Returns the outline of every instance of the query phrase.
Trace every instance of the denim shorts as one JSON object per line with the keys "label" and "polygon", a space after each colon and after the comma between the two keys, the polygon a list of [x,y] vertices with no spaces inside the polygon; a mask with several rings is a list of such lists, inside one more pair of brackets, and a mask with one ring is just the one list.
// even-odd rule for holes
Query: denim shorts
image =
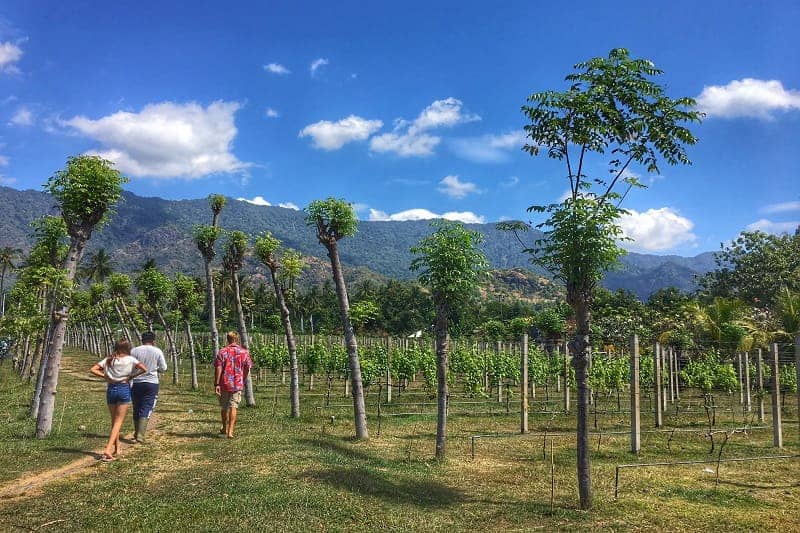
{"label": "denim shorts", "polygon": [[131,403],[131,388],[129,383],[109,383],[107,390],[107,404],[112,405],[123,404],[127,404]]}

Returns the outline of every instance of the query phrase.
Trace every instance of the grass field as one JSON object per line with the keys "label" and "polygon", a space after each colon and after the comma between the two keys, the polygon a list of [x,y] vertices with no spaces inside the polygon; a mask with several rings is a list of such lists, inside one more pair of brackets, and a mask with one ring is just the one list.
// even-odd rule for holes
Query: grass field
{"label": "grass field", "polygon": [[[600,414],[598,427],[604,435],[593,435],[592,463],[595,505],[591,512],[577,511],[573,417],[539,412],[545,404],[531,404],[531,436],[518,436],[517,398],[512,398],[508,415],[504,403],[457,404],[468,399],[455,395],[449,423],[448,460],[434,462],[435,408],[422,390],[395,395],[395,407],[383,406],[379,436],[374,391],[370,391],[370,441],[352,441],[351,410],[338,381],[326,408],[326,381],[318,378],[316,390],[301,393],[303,418],[288,419],[287,390],[274,375],[258,385],[257,407],[241,409],[236,440],[218,439],[218,410],[206,376],[204,390],[193,392],[185,385],[163,384],[150,444],[132,446],[116,461],[105,465],[90,459],[103,447],[109,426],[102,384],[87,377],[93,356],[72,351],[65,356],[52,438],[40,441],[33,439],[33,422],[26,417],[31,386],[19,383],[8,365],[0,366],[0,486],[12,491],[32,477],[85,458],[86,467],[44,485],[0,499],[0,531],[56,530],[203,531],[258,529],[287,530],[526,530],[541,529],[800,530],[800,463],[797,459],[721,464],[717,487],[714,463],[622,470],[619,500],[614,499],[615,465],[625,463],[716,459],[722,435],[718,435],[714,455],[701,431],[644,433],[639,457],[628,452],[627,413]],[[722,458],[799,453],[797,419],[791,397],[786,404],[783,451],[773,448],[771,428],[730,435]],[[671,407],[665,420],[667,426],[702,429],[706,414],[697,409],[698,400],[686,392],[677,412]],[[738,396],[720,398],[732,410],[718,414],[718,429],[742,426],[746,420],[738,405]],[[555,467],[554,503],[551,509],[551,459]],[[642,430],[652,429],[652,417],[643,412]],[[610,400],[604,408],[616,407],[616,400]]]}

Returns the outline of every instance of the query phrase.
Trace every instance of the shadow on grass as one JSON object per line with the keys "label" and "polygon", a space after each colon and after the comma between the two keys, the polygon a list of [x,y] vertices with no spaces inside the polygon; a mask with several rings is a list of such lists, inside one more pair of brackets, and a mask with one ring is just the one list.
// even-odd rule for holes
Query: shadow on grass
{"label": "shadow on grass", "polygon": [[783,484],[768,484],[746,483],[727,481],[721,479],[719,482],[720,485],[728,485],[736,487],[755,489],[762,489],[766,490],[775,489],[784,489],[795,488],[800,487],[800,482],[791,483]]}
{"label": "shadow on grass", "polygon": [[337,488],[342,489],[362,495],[376,497],[390,503],[412,504],[421,507],[442,507],[465,502],[466,498],[462,492],[435,481],[418,481],[403,479],[388,479],[382,475],[364,468],[353,467],[353,468],[338,467],[324,470],[315,470],[304,473],[300,477],[322,482]]}
{"label": "shadow on grass", "polygon": [[102,454],[97,452],[86,450],[79,449],[75,448],[59,447],[52,447],[47,449],[47,451],[57,452],[72,455],[83,455],[90,456],[96,459],[100,458]]}
{"label": "shadow on grass", "polygon": [[221,435],[217,432],[212,431],[198,432],[179,432],[169,431],[164,434],[175,437],[187,438],[208,439],[216,439]]}

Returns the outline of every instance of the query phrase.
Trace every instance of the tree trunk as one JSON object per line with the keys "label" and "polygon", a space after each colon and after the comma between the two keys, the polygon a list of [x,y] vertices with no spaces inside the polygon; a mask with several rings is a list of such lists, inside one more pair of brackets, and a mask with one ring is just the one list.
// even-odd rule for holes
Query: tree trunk
{"label": "tree trunk", "polygon": [[588,369],[590,342],[590,320],[589,299],[579,295],[570,295],[569,300],[573,304],[576,318],[576,335],[570,343],[570,350],[573,356],[577,394],[576,406],[577,426],[577,468],[580,502],[581,509],[590,509],[592,505],[592,493],[590,463],[589,423],[590,391],[588,376]]}
{"label": "tree trunk", "polygon": [[216,312],[214,288],[213,279],[211,269],[210,260],[205,259],[204,264],[205,266],[207,303],[208,307],[209,326],[213,352],[212,356],[216,356],[220,349],[219,342],[219,335],[216,323]]}
{"label": "tree trunk", "polygon": [[[241,345],[248,350],[250,346],[245,317],[241,303],[238,272],[232,269],[231,275],[234,291],[235,304],[238,320],[241,338]],[[247,407],[256,405],[251,374],[248,374],[245,384],[244,394]]]}
{"label": "tree trunk", "polygon": [[137,342],[131,336],[122,314],[120,308],[116,299],[112,299],[113,306],[121,327],[123,335],[126,339],[132,342]]}
{"label": "tree trunk", "polygon": [[351,379],[355,429],[357,439],[369,439],[367,424],[365,404],[360,364],[357,343],[349,313],[349,302],[341,265],[336,240],[325,243],[330,260],[345,337]]}
{"label": "tree trunk", "polygon": [[274,265],[269,265],[277,301],[280,311],[286,339],[290,360],[290,416],[297,419],[300,415],[299,388],[297,353],[295,338],[293,334],[289,311],[283,291],[277,279],[276,269]]}
{"label": "tree trunk", "polygon": [[[126,304],[124,298],[120,298],[119,303],[122,310],[127,320],[131,325],[131,327],[137,338],[136,340],[141,344],[141,333],[135,320],[128,309]],[[135,339],[130,339],[133,341]]]}
{"label": "tree trunk", "polygon": [[189,349],[191,365],[191,390],[197,390],[199,386],[198,383],[197,366],[195,350],[193,336],[191,330],[189,319],[188,317],[184,317],[185,332],[187,337],[187,341]]}
{"label": "tree trunk", "polygon": [[173,368],[173,384],[177,385],[179,381],[179,375],[177,351],[175,343],[171,332],[160,309],[153,302],[150,304],[157,316],[157,317],[165,332],[169,346]]}
{"label": "tree trunk", "polygon": [[437,427],[435,449],[435,455],[437,459],[444,459],[446,452],[446,436],[447,406],[449,393],[447,379],[448,359],[450,339],[449,332],[449,316],[450,310],[448,304],[444,302],[437,302],[437,308],[435,326],[435,341],[437,372]]}
{"label": "tree trunk", "polygon": [[[42,357],[43,381],[36,426],[36,437],[40,439],[47,437],[51,433],[57,391],[58,381],[69,310],[68,303],[63,303],[52,316],[51,328],[52,334],[51,339]],[[78,231],[71,237],[69,250],[64,266],[66,273],[66,279],[69,283],[74,280],[77,267],[83,254],[87,242],[91,235],[91,230]]]}

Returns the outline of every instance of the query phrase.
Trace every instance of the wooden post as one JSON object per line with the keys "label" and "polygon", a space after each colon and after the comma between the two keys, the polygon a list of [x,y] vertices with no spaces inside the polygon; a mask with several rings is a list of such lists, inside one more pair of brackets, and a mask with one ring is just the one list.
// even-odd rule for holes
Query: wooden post
{"label": "wooden post", "polygon": [[675,380],[676,400],[680,401],[680,360],[683,350],[677,353],[674,361],[675,367]]}
{"label": "wooden post", "polygon": [[520,430],[522,434],[528,433],[528,334],[523,334],[522,338],[521,361],[520,399],[521,421]]}
{"label": "wooden post", "polygon": [[748,413],[752,411],[751,396],[751,390],[750,367],[749,352],[745,352],[743,356],[744,358],[745,393],[745,409]]}
{"label": "wooden post", "polygon": [[739,395],[740,405],[744,405],[744,396],[743,379],[742,356],[742,352],[737,352],[737,373],[738,379]]}
{"label": "wooden post", "polygon": [[392,399],[392,386],[391,363],[392,338],[387,336],[387,360],[386,379],[387,383],[386,404],[391,403]]}
{"label": "wooden post", "polygon": [[662,410],[663,406],[662,401],[661,366],[661,359],[660,355],[661,349],[660,345],[657,341],[654,346],[653,360],[654,372],[655,416],[655,427],[662,427],[663,423]]}
{"label": "wooden post", "polygon": [[570,398],[569,375],[570,357],[568,345],[565,344],[564,349],[564,366],[563,389],[563,397],[564,409],[567,414],[570,410]]}
{"label": "wooden post", "polygon": [[[497,376],[497,402],[501,404],[503,400],[502,391],[502,381],[501,376]],[[499,356],[501,349],[501,341],[496,341],[495,350],[497,356]]]}
{"label": "wooden post", "polygon": [[675,400],[675,392],[674,381],[675,377],[673,360],[674,362],[674,349],[670,346],[668,353],[669,382],[669,397],[670,403],[674,404]]}
{"label": "wooden post", "polygon": [[758,397],[759,395],[758,406],[758,418],[760,423],[763,423],[765,419],[764,394],[762,349],[760,347],[757,351],[757,366],[756,370]]}
{"label": "wooden post", "polygon": [[662,381],[662,391],[661,395],[662,403],[662,418],[663,416],[663,412],[666,412],[668,407],[667,403],[668,403],[667,385],[663,383],[663,378],[666,371],[667,354],[667,350],[662,348],[660,351],[660,358]]}
{"label": "wooden post", "polygon": [[774,447],[782,448],[782,431],[781,414],[780,393],[779,360],[779,352],[777,343],[772,343],[771,348],[772,389],[772,409],[773,431],[773,441]]}
{"label": "wooden post", "polygon": [[639,342],[638,335],[633,335],[630,357],[630,386],[631,434],[631,452],[638,454],[641,447],[641,430],[640,407],[640,401],[639,358]]}

